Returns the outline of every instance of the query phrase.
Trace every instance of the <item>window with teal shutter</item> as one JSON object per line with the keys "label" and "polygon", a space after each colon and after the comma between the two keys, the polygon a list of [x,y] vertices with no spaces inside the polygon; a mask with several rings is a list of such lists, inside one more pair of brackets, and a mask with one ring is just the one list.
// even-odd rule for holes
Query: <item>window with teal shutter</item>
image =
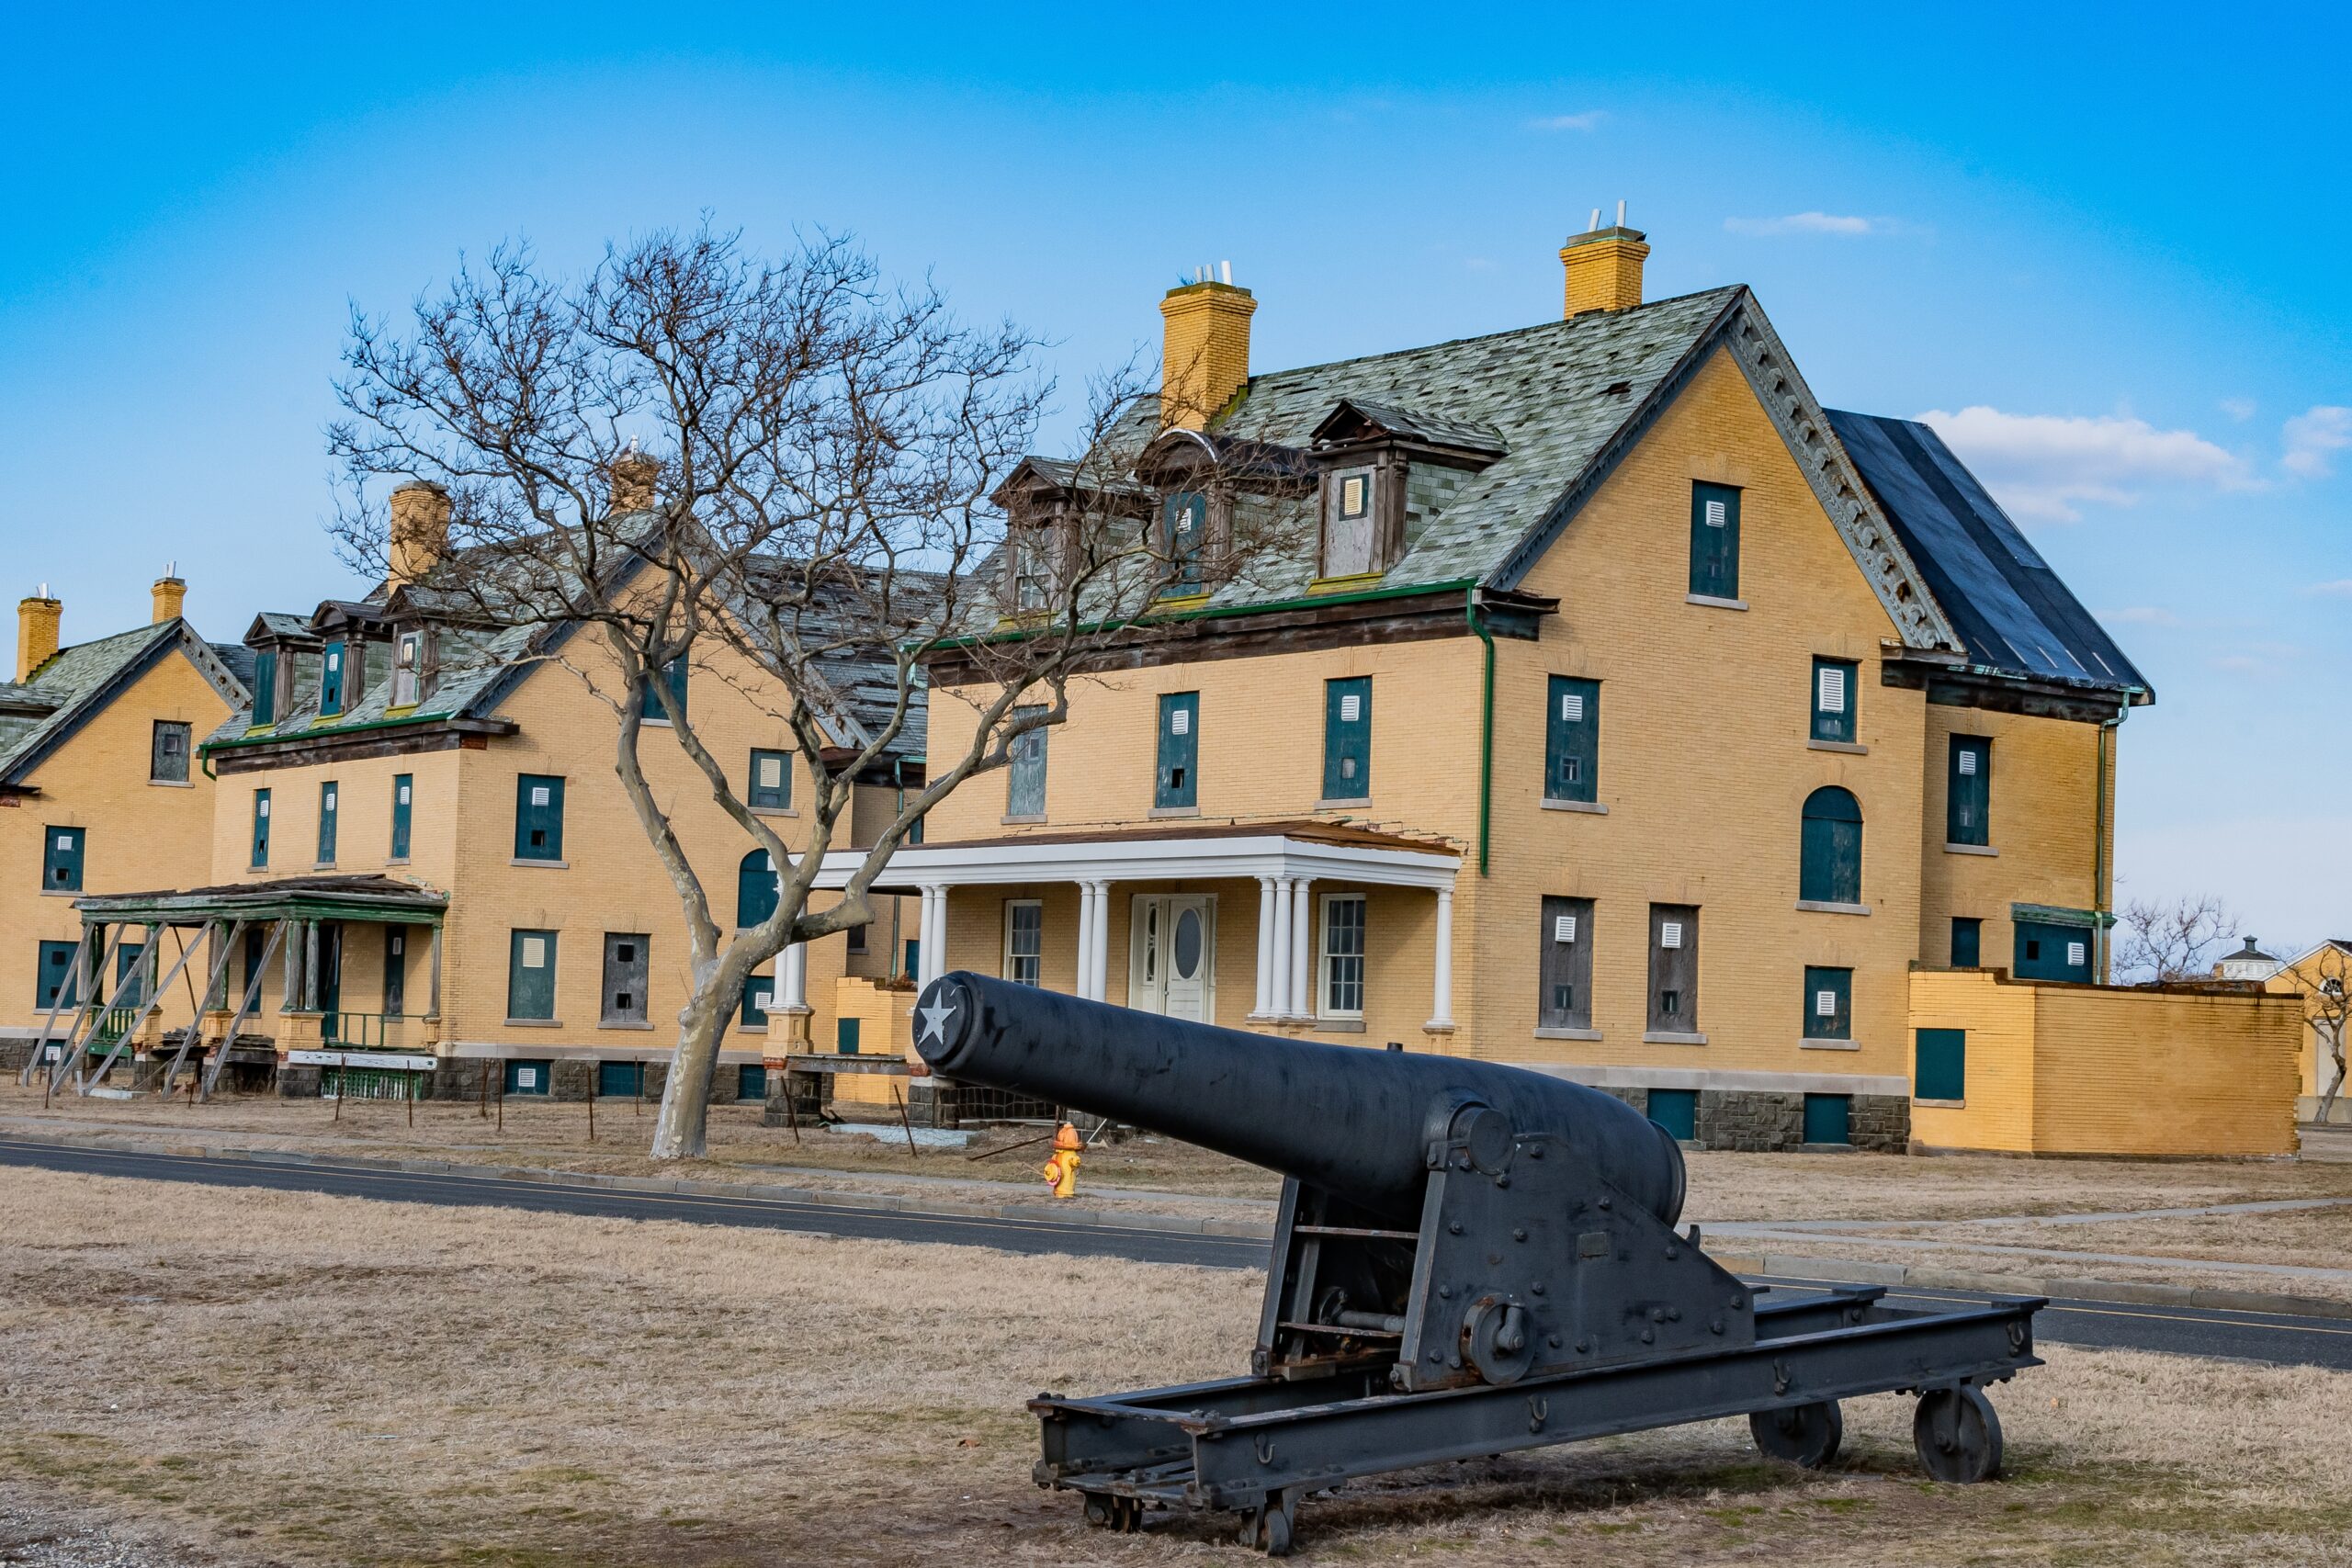
{"label": "window with teal shutter", "polygon": [[1690,1142],[1695,1140],[1695,1113],[1697,1102],[1697,1090],[1654,1089],[1647,1091],[1647,1117],[1679,1142]]}
{"label": "window with teal shutter", "polygon": [[511,931],[509,986],[507,1017],[514,1020],[553,1021],[558,934],[555,931],[517,929]]}
{"label": "window with teal shutter", "polygon": [[324,645],[320,696],[320,712],[322,717],[340,715],[343,709],[343,695],[345,685],[345,644],[340,640],[328,642]]}
{"label": "window with teal shutter", "polygon": [[1208,519],[1208,498],[1200,492],[1182,492],[1168,497],[1163,505],[1163,539],[1168,559],[1169,587],[1164,591],[1170,595],[1188,594],[1200,589],[1202,582],[1202,565],[1207,536]]}
{"label": "window with teal shutter", "polygon": [[2087,983],[2091,978],[2092,926],[2018,919],[2014,921],[2013,973],[2018,978]]}
{"label": "window with teal shutter", "polygon": [[39,943],[35,1008],[44,1011],[52,1008],[74,1009],[79,1005],[78,987],[75,983],[75,962],[80,944],[74,942],[42,941]]}
{"label": "window with teal shutter", "polygon": [[1197,806],[1197,741],[1199,694],[1195,692],[1163,694],[1159,701],[1159,733],[1154,807],[1163,809],[1192,807]]}
{"label": "window with teal shutter", "polygon": [[601,1098],[637,1098],[641,1096],[643,1089],[643,1062],[605,1060],[597,1065],[596,1093]]}
{"label": "window with teal shutter", "polygon": [[739,931],[759,925],[774,915],[780,901],[780,879],[768,852],[758,848],[745,855],[739,864],[736,924]]}
{"label": "window with teal shutter", "polygon": [[1813,660],[1811,739],[1833,742],[1854,743],[1857,738],[1858,697],[1856,683],[1858,663],[1849,660],[1817,658]]}
{"label": "window with teal shutter", "polygon": [[1808,1145],[1850,1145],[1850,1097],[1847,1095],[1809,1093],[1804,1095],[1803,1116],[1803,1141]]}
{"label": "window with teal shutter", "polygon": [[511,1059],[504,1066],[503,1093],[515,1096],[548,1096],[551,1089],[551,1062],[548,1060]]}
{"label": "window with teal shutter", "polygon": [[255,660],[252,723],[258,728],[273,725],[276,717],[278,656],[275,651],[261,651],[256,654]]}
{"label": "window with teal shutter", "polygon": [[266,869],[269,863],[271,812],[271,790],[260,787],[254,792],[251,834],[250,866],[254,869]]}
{"label": "window with teal shutter", "polygon": [[1854,795],[1838,786],[1824,786],[1809,794],[1802,808],[1800,898],[1808,902],[1860,904],[1861,885],[1862,817]]}
{"label": "window with teal shutter", "polygon": [[[1047,754],[1047,731],[1042,727],[1014,736],[1007,744],[1011,761],[1008,770],[1006,816],[1016,818],[1045,816]],[[1023,719],[1046,713],[1045,705],[1025,705],[1014,709],[1014,718]]]}
{"label": "window with teal shutter", "polygon": [[[669,687],[673,705],[681,717],[686,714],[688,657],[682,654],[665,665],[663,676]],[[670,719],[654,684],[649,681],[640,697],[640,716],[650,721],[668,723]]]}
{"label": "window with teal shutter", "polygon": [[738,1101],[763,1101],[767,1097],[767,1070],[764,1064],[741,1064],[738,1066],[736,1089]]}
{"label": "window with teal shutter", "polygon": [[143,1004],[146,998],[146,977],[143,964],[147,950],[145,944],[124,942],[117,947],[116,977],[116,1006],[133,1007]]}
{"label": "window with teal shutter", "polygon": [[768,1022],[768,1007],[773,998],[774,976],[755,976],[746,977],[742,994],[741,1021],[744,1028],[765,1028]]}
{"label": "window with teal shutter", "polygon": [[1915,1098],[1926,1100],[1962,1100],[1965,1099],[1966,1077],[1965,1067],[1966,1049],[1965,1030],[1923,1027],[1915,1031]]}
{"label": "window with teal shutter", "polygon": [[862,1021],[853,1017],[844,1017],[837,1020],[837,1049],[841,1055],[859,1055],[861,1046]]}
{"label": "window with teal shutter", "polygon": [[1847,1042],[1851,1039],[1851,968],[1806,966],[1804,973],[1802,1039]]}
{"label": "window with teal shutter", "polygon": [[1951,737],[1948,765],[1947,843],[1974,846],[1989,846],[1989,739],[1980,737],[1954,735]]}
{"label": "window with teal shutter", "polygon": [[86,829],[51,825],[44,828],[41,886],[47,892],[76,892],[83,888]]}
{"label": "window with teal shutter", "polygon": [[750,780],[749,805],[758,809],[787,809],[791,803],[791,766],[789,753],[779,750],[752,749],[750,754]]}
{"label": "window with teal shutter", "polygon": [[1372,715],[1370,677],[1327,680],[1325,763],[1322,794],[1326,800],[1363,800],[1370,798],[1369,764]]}
{"label": "window with teal shutter", "polygon": [[514,854],[516,860],[557,862],[563,860],[563,804],[565,781],[562,776],[519,774],[517,784]]}
{"label": "window with teal shutter", "polygon": [[1555,675],[1548,682],[1546,720],[1545,799],[1589,803],[1597,801],[1599,715],[1598,711],[1599,682]]}
{"label": "window with teal shutter", "polygon": [[1739,597],[1739,540],[1741,491],[1736,488],[1701,481],[1693,484],[1691,514],[1689,591],[1692,595],[1735,601]]}
{"label": "window with teal shutter", "polygon": [[321,784],[316,860],[322,864],[332,864],[336,859],[339,811],[339,787],[337,782],[330,780]]}
{"label": "window with teal shutter", "polygon": [[1950,964],[1954,967],[1975,967],[1980,965],[1982,918],[1954,917],[1951,921]]}
{"label": "window with teal shutter", "polygon": [[390,859],[407,860],[411,853],[413,784],[413,774],[401,773],[394,776],[392,783],[392,808]]}

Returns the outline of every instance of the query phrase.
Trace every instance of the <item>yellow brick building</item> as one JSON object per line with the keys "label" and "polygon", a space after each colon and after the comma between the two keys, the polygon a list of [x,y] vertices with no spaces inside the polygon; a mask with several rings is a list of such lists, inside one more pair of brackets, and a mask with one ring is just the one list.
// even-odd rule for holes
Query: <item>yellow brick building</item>
{"label": "yellow brick building", "polygon": [[[1149,526],[1169,557],[1198,550],[1197,586],[1070,685],[1069,717],[1010,771],[969,784],[933,812],[928,843],[894,860],[892,878],[921,895],[925,975],[961,966],[1235,1026],[1515,1061],[1617,1091],[1684,1136],[1715,1146],[1905,1145],[1911,1135],[1914,970],[1988,967],[2076,987],[2106,976],[2116,728],[2148,686],[1958,460],[1922,425],[1823,410],[1750,292],[1737,287],[1644,304],[1645,235],[1619,226],[1570,240],[1560,321],[1481,338],[1283,372],[1249,367],[1250,293],[1204,276],[1162,301],[1168,392],[1136,434],[1141,481],[1180,447],[1193,478],[1160,483]],[[1115,496],[1077,494],[1088,467],[1036,457],[1004,488],[1020,561],[1068,554],[1070,519],[1120,513]],[[1269,485],[1312,485],[1295,547],[1220,573],[1217,547]],[[962,748],[989,694],[983,660],[949,649],[933,662],[930,730],[942,755]]]}
{"label": "yellow brick building", "polygon": [[[127,1004],[153,985],[177,953],[139,927],[103,932],[104,945],[87,955],[75,900],[86,895],[187,885],[209,868],[214,792],[195,759],[196,745],[246,700],[243,649],[208,644],[181,615],[187,584],[169,571],[153,584],[153,614],[149,626],[61,647],[63,604],[41,588],[19,603],[16,678],[0,683],[0,951],[7,964],[0,993],[0,1063],[20,1067],[40,1031],[87,996],[98,1003]],[[183,1028],[194,1010],[177,987],[161,998],[163,1022]]]}

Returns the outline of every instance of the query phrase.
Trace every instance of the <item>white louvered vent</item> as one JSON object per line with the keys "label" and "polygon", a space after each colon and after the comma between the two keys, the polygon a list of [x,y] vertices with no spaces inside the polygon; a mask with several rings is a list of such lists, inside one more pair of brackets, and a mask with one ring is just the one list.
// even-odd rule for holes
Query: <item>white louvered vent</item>
{"label": "white louvered vent", "polygon": [[1845,670],[1837,666],[1823,666],[1818,672],[1818,705],[1821,712],[1835,714],[1844,713],[1846,705]]}
{"label": "white louvered vent", "polygon": [[1972,776],[1978,773],[1978,755],[1973,750],[1964,750],[1960,752],[1958,760],[1958,773],[1963,776]]}
{"label": "white louvered vent", "polygon": [[524,938],[522,943],[522,964],[526,968],[544,968],[546,960],[546,942],[542,937],[531,936]]}
{"label": "white louvered vent", "polygon": [[2070,942],[2067,946],[2067,961],[2070,966],[2082,966],[2086,962],[2086,948],[2084,943],[2079,942]]}
{"label": "white louvered vent", "polygon": [[1727,507],[1722,500],[1709,500],[1704,504],[1704,523],[1711,527],[1724,527],[1727,523]]}
{"label": "white louvered vent", "polygon": [[1359,694],[1346,694],[1340,698],[1340,722],[1351,724],[1359,721],[1361,716],[1362,699]]}
{"label": "white louvered vent", "polygon": [[1563,914],[1555,917],[1555,942],[1560,943],[1573,944],[1577,939],[1577,916]]}
{"label": "white louvered vent", "polygon": [[399,804],[405,806],[411,804],[411,786],[403,784],[398,791]]}
{"label": "white louvered vent", "polygon": [[1180,707],[1170,710],[1170,730],[1172,734],[1180,736],[1188,734],[1191,716],[1189,709]]}
{"label": "white louvered vent", "polygon": [[543,807],[550,805],[550,792],[548,786],[533,786],[531,790],[531,805],[536,807]]}
{"label": "white louvered vent", "polygon": [[331,811],[335,808],[337,798],[337,794],[334,788],[330,787],[324,793],[324,807]]}
{"label": "white louvered vent", "polygon": [[1835,991],[1827,989],[1821,989],[1816,992],[1815,1008],[1816,1015],[1821,1018],[1834,1018],[1837,1011],[1837,1000]]}
{"label": "white louvered vent", "polygon": [[1682,924],[1677,921],[1666,921],[1661,924],[1660,946],[1665,949],[1679,949],[1682,945]]}
{"label": "white louvered vent", "polygon": [[765,757],[761,760],[760,770],[760,783],[762,787],[771,789],[778,787],[781,782],[781,759],[774,757]]}
{"label": "white louvered vent", "polygon": [[1581,694],[1563,694],[1561,700],[1561,720],[1567,723],[1582,723],[1584,716],[1584,700]]}
{"label": "white louvered vent", "polygon": [[266,797],[257,802],[257,815],[262,818],[266,819],[270,816],[271,801]]}
{"label": "white louvered vent", "polygon": [[516,1085],[519,1089],[535,1089],[537,1086],[537,1070],[535,1066],[524,1066],[515,1069]]}

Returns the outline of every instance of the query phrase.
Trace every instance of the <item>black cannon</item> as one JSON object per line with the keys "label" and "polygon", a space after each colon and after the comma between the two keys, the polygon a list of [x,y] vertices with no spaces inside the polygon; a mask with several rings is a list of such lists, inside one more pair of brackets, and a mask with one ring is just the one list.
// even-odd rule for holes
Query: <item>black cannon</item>
{"label": "black cannon", "polygon": [[2001,1429],[1981,1387],[2032,1365],[2033,1298],[1998,1297],[1942,1311],[1898,1310],[1873,1286],[1770,1303],[1676,1228],[1685,1188],[1681,1152],[1666,1132],[1612,1096],[1529,1070],[1448,1057],[1302,1043],[1180,1021],[961,972],[933,981],[917,1004],[916,1044],[935,1073],[1019,1092],[1152,1130],[1278,1170],[1285,1176],[1250,1377],[1090,1398],[1041,1395],[1040,1483],[1083,1492],[1091,1523],[1134,1530],[1148,1506],[1239,1510],[1244,1541],[1285,1553],[1301,1495],[1368,1473],[1743,1414],[1766,1455],[1813,1468],[1838,1451],[1842,1398],[1896,1390],[1919,1395],[1913,1432],[1922,1464],[1936,1480],[1973,1483],[1998,1473]]}

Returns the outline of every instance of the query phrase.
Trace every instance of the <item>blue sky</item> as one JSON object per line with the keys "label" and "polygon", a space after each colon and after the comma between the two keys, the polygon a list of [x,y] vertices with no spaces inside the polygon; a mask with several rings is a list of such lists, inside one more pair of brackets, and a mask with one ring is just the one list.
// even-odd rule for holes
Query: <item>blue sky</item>
{"label": "blue sky", "polygon": [[75,639],[144,619],[148,581],[176,558],[200,626],[232,638],[260,606],[300,608],[352,587],[327,546],[329,385],[349,302],[396,310],[469,252],[522,234],[560,265],[588,261],[605,239],[712,215],[775,247],[800,223],[853,231],[898,272],[931,272],[968,314],[1010,316],[1051,336],[1065,385],[1157,342],[1156,297],[1183,268],[1227,257],[1259,299],[1254,358],[1276,367],[1516,326],[1556,310],[1560,238],[1621,197],[1652,240],[1651,294],[1751,283],[1827,404],[1935,419],[2151,677],[2162,699],[2123,728],[2120,860],[2126,893],[2219,892],[2268,943],[2347,932],[2352,736],[2334,716],[2352,642],[2352,313],[2346,313],[2346,28],[2322,8],[1973,9],[1964,25],[1918,8],[1350,7],[1341,25],[1283,8],[863,6],[397,7],[348,21],[310,7],[200,21],[186,14],[7,7],[18,69],[0,116],[12,200],[0,264],[0,591],[53,585]]}

